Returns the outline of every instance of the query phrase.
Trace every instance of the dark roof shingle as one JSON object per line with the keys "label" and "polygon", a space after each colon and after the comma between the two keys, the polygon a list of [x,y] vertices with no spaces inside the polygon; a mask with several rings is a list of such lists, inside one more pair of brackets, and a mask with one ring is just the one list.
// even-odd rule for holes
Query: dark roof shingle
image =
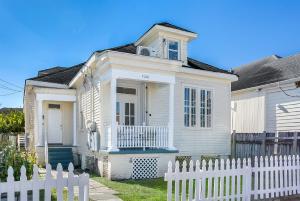
{"label": "dark roof shingle", "polygon": [[82,63],[71,67],[62,67],[61,66],[62,70],[45,75],[39,76],[32,78],[31,78],[27,80],[32,80],[46,82],[62,84],[69,84],[71,81],[84,65],[86,63]]}
{"label": "dark roof shingle", "polygon": [[272,83],[290,79],[300,77],[300,53],[295,55],[283,58],[279,57],[280,56],[274,55],[270,56],[258,61],[233,69],[233,72],[239,76],[239,80],[232,83],[232,91],[236,91],[239,90],[258,86]]}

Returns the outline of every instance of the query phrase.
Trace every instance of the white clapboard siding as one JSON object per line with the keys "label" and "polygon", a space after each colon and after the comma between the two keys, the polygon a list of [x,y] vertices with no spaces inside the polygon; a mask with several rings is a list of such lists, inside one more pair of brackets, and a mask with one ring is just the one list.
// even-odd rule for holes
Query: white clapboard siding
{"label": "white clapboard siding", "polygon": [[20,191],[20,201],[28,201],[28,191],[32,191],[32,201],[38,201],[40,197],[39,192],[44,189],[44,201],[51,201],[51,190],[54,188],[57,194],[57,201],[63,201],[63,192],[64,188],[67,188],[68,196],[68,200],[70,201],[74,200],[74,187],[79,186],[79,201],[89,201],[89,175],[85,173],[78,176],[73,174],[74,168],[71,162],[68,169],[68,176],[63,178],[63,169],[60,163],[57,167],[57,174],[56,178],[52,177],[51,172],[51,165],[46,165],[46,178],[40,178],[38,173],[38,169],[37,165],[34,165],[32,179],[27,181],[26,170],[24,166],[21,167],[21,172],[20,181],[15,181],[13,174],[14,172],[12,167],[8,167],[8,174],[7,181],[0,183],[0,194],[7,193],[7,201],[15,201],[15,193]]}
{"label": "white clapboard siding", "polygon": [[[216,200],[241,200],[250,201],[251,198],[265,200],[271,198],[300,194],[300,160],[299,155],[295,156],[288,156],[267,156],[259,158],[255,157],[253,166],[251,166],[251,159],[236,160],[232,158],[231,162],[228,158],[225,165],[224,159],[214,161],[214,163],[210,160],[207,165],[206,161],[202,161],[202,165],[200,168],[200,162],[197,160],[195,168],[192,160],[190,164],[189,170],[187,170],[186,163],[183,161],[182,171],[179,170],[179,162],[176,160],[174,172],[170,161],[168,165],[168,171],[165,175],[165,179],[168,183],[168,187],[167,200],[184,201],[188,200],[189,201],[193,200],[198,201],[207,200],[211,201]],[[189,188],[185,188],[187,184]]]}

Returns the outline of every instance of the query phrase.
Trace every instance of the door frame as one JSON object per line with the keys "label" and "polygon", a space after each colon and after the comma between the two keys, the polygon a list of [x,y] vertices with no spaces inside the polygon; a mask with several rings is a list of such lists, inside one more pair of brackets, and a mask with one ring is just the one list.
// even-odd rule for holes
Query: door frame
{"label": "door frame", "polygon": [[[47,136],[48,145],[49,144],[55,144],[62,145],[63,143],[63,116],[62,105],[61,103],[49,102],[45,105],[47,109],[47,131],[46,129],[45,133]],[[61,121],[59,126],[61,131],[61,135],[59,141],[60,142],[49,142],[49,120],[50,122],[49,114],[49,110],[59,110],[61,118]],[[60,106],[60,108],[58,109],[49,108],[49,104],[61,105]]]}
{"label": "door frame", "polygon": [[[116,96],[116,102],[119,102],[120,98],[121,97],[125,95],[126,96],[135,96],[135,125],[137,125],[141,123],[142,121],[140,117],[141,117],[141,100],[140,93],[141,83],[137,82],[138,83],[130,83],[130,81],[127,82],[126,80],[121,80],[117,83],[117,87],[132,88],[136,90],[136,95],[128,94],[117,93]],[[121,116],[123,114],[120,114],[120,118]],[[122,122],[122,120],[119,121]]]}

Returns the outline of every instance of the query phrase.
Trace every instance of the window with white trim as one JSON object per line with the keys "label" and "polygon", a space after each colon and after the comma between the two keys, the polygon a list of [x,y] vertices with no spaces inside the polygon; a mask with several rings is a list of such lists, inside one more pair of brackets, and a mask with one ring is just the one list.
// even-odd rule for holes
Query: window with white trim
{"label": "window with white trim", "polygon": [[168,58],[171,60],[179,60],[179,43],[178,41],[168,40]]}
{"label": "window with white trim", "polygon": [[196,125],[196,101],[197,103],[196,94],[196,90],[197,89],[193,88],[186,87],[184,90],[184,125],[187,127],[195,127]]}
{"label": "window with white trim", "polygon": [[210,90],[206,90],[202,89],[200,91],[200,127],[203,128],[211,128],[212,124],[212,93]]}

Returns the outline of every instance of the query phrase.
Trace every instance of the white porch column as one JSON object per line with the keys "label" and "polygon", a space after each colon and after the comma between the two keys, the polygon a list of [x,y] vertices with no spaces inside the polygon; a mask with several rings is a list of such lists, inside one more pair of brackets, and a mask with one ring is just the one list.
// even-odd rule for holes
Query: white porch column
{"label": "white porch column", "polygon": [[44,145],[44,142],[43,137],[44,139],[43,132],[43,125],[44,127],[43,119],[43,115],[42,100],[37,100],[36,108],[37,120],[37,133],[38,141],[37,139],[38,144],[36,145],[40,146]]}
{"label": "white porch column", "polygon": [[76,104],[78,103],[74,102],[73,103],[73,146],[77,146],[77,119],[76,114],[77,116]]}
{"label": "white porch column", "polygon": [[116,111],[116,92],[117,82],[116,78],[112,78],[111,81],[110,95],[111,99],[111,130],[109,147],[109,151],[118,151],[117,142],[117,134]]}
{"label": "white porch column", "polygon": [[170,83],[169,86],[169,123],[168,142],[168,149],[171,150],[176,150],[176,148],[174,146],[174,83]]}

